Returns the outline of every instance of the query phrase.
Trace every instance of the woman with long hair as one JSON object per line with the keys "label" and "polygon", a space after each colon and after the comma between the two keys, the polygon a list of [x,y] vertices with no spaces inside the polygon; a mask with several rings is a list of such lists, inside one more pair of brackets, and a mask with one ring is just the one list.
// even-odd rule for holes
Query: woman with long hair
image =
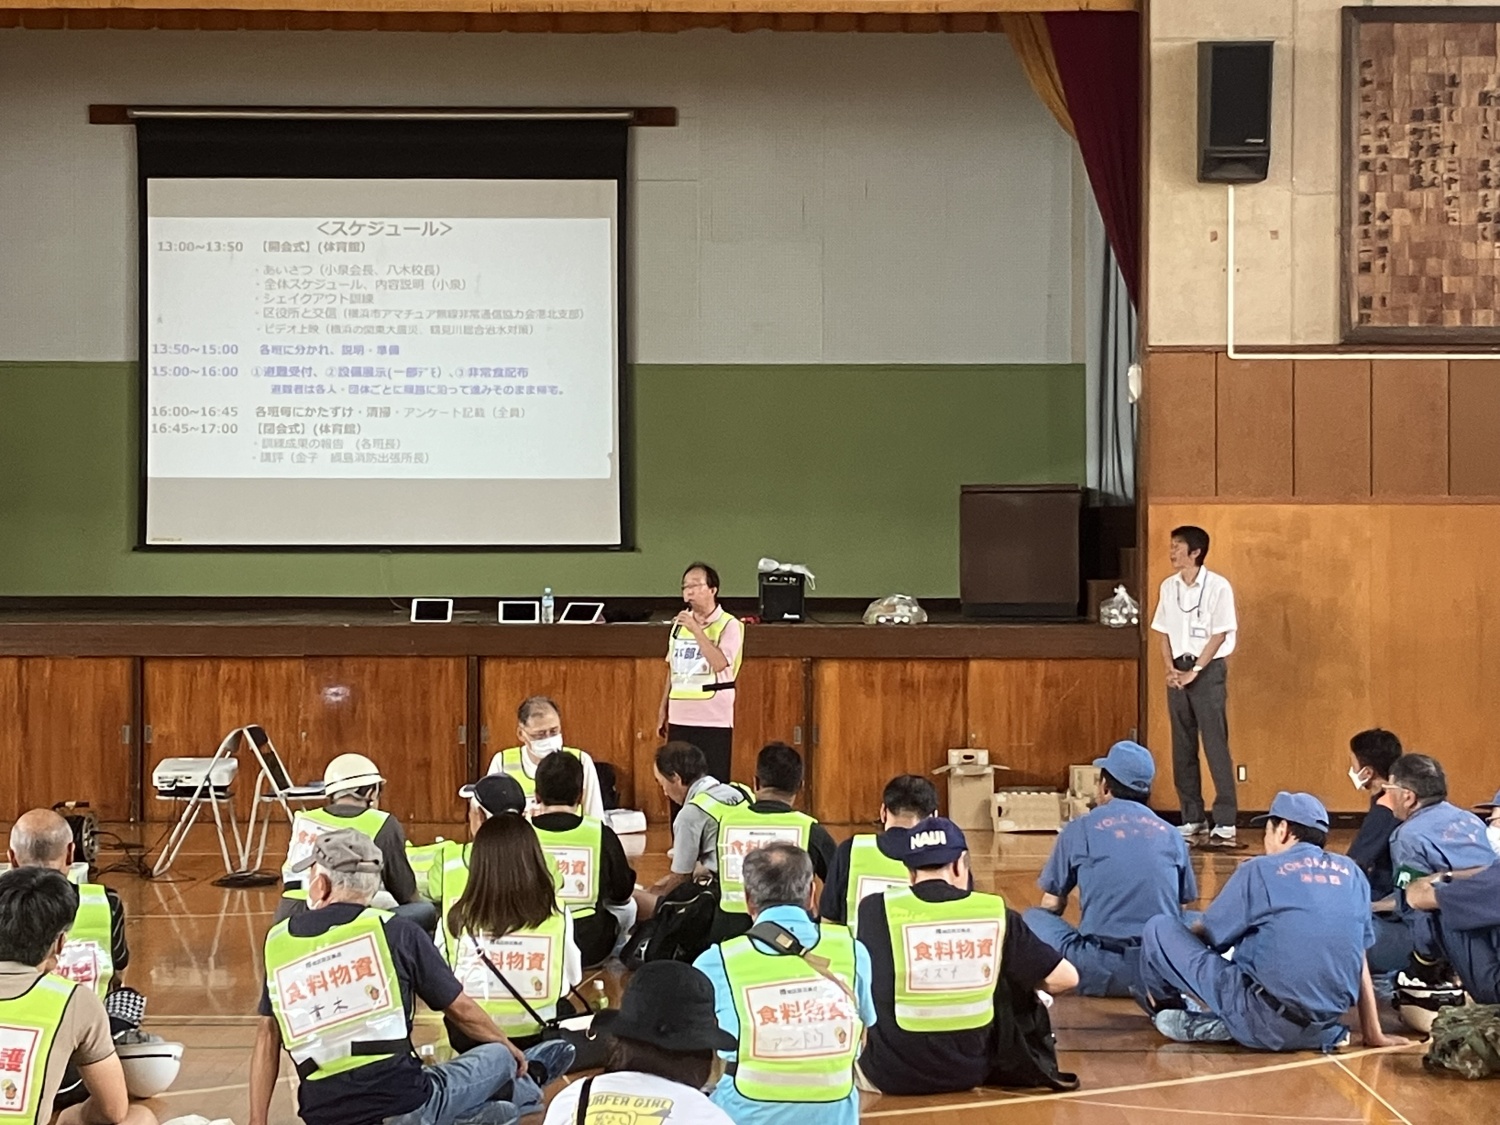
{"label": "woman with long hair", "polygon": [[[532,1012],[544,1020],[554,1015],[559,999],[582,980],[581,958],[575,944],[571,914],[557,902],[555,879],[532,826],[522,816],[507,813],[489,818],[475,834],[469,855],[468,880],[463,892],[442,920],[449,942],[450,962],[465,991],[514,1039],[523,1044],[542,1030]],[[462,1052],[473,1044],[450,1023],[447,1034],[453,1047]]]}
{"label": "woman with long hair", "polygon": [[717,1051],[735,1049],[738,1040],[721,1029],[716,1016],[714,986],[700,970],[683,962],[659,961],[644,964],[631,979],[617,1012],[602,1013],[595,1021],[595,1029],[610,1036],[604,1073],[560,1089],[550,1106],[544,1125],[571,1125],[578,1120],[590,1120],[590,1105],[599,1104],[600,1115],[624,1098],[651,1108],[651,1119],[665,1125],[732,1125],[730,1117],[701,1091],[719,1079],[722,1069]]}

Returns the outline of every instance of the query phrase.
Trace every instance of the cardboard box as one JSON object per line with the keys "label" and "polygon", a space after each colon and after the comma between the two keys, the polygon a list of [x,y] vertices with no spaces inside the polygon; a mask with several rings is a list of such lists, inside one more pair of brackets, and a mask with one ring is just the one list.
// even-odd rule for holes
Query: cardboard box
{"label": "cardboard box", "polygon": [[948,763],[932,772],[948,775],[948,818],[962,829],[985,829],[991,827],[992,820],[991,803],[994,790],[994,774],[996,770],[1006,770],[1010,767],[989,763],[988,750],[969,748],[948,749]]}
{"label": "cardboard box", "polygon": [[1058,832],[1062,823],[1062,794],[1045,788],[1025,787],[993,793],[991,818],[993,830],[998,833],[1009,832]]}
{"label": "cardboard box", "polygon": [[1062,797],[1062,821],[1066,823],[1082,817],[1090,811],[1091,799],[1072,794],[1068,794]]}
{"label": "cardboard box", "polygon": [[1069,795],[1086,798],[1092,798],[1101,771],[1099,767],[1091,765],[1075,765],[1070,767]]}

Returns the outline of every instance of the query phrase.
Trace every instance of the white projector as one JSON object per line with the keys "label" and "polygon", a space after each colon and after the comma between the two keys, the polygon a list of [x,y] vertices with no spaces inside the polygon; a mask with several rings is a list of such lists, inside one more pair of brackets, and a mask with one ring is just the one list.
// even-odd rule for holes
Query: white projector
{"label": "white projector", "polygon": [[161,761],[153,771],[152,780],[158,799],[188,799],[194,795],[207,777],[209,783],[203,794],[208,797],[210,788],[215,799],[223,799],[229,795],[229,789],[237,774],[238,762],[233,758],[214,759],[210,758],[169,758]]}

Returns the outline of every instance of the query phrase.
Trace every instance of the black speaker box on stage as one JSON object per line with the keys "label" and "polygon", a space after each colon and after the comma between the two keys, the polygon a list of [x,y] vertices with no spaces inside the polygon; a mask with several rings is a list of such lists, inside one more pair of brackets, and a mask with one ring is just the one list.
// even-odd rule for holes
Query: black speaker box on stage
{"label": "black speaker box on stage", "polygon": [[805,620],[805,576],[799,573],[759,573],[759,586],[760,617],[763,622],[801,622]]}
{"label": "black speaker box on stage", "polygon": [[1271,103],[1273,45],[1272,41],[1198,42],[1198,98],[1199,182],[1254,183],[1267,179],[1270,156]]}

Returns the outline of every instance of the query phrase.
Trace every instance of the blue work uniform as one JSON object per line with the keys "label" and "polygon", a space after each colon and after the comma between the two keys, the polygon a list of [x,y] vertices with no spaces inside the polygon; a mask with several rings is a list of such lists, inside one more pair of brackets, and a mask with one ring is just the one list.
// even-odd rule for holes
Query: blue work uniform
{"label": "blue work uniform", "polygon": [[1397,914],[1403,919],[1410,930],[1414,951],[1424,959],[1434,960],[1442,956],[1443,948],[1437,920],[1432,914],[1411,909],[1405,904],[1404,888],[1413,879],[1440,872],[1490,867],[1497,858],[1487,839],[1484,822],[1471,812],[1443,801],[1417,809],[1391,834],[1390,849],[1395,881]]}
{"label": "blue work uniform", "polygon": [[[859,1114],[859,1092],[856,1086],[844,1100],[827,1103],[778,1103],[753,1101],[737,1092],[732,1074],[725,1074],[711,1093],[711,1100],[727,1113],[737,1125],[783,1125],[794,1121],[799,1125],[857,1125]],[[738,1015],[730,988],[721,948],[714,946],[698,957],[694,964],[714,985],[716,1014],[720,1028],[738,1038],[740,1030]],[[820,938],[819,927],[802,907],[783,905],[768,908],[758,915],[756,922],[772,922],[790,931],[805,948],[814,951]],[[877,1018],[871,992],[871,963],[866,947],[855,942],[855,992],[861,1021],[867,1029],[874,1026]],[[736,1061],[736,1051],[720,1052],[728,1062]]]}
{"label": "blue work uniform", "polygon": [[[1194,996],[1223,1021],[1236,1041],[1249,1048],[1275,1051],[1335,1048],[1347,1034],[1341,1020],[1358,999],[1366,950],[1373,940],[1367,878],[1348,857],[1300,842],[1278,855],[1254,857],[1241,864],[1200,920],[1206,937],[1200,939],[1173,914],[1158,916],[1145,925],[1140,963],[1143,982],[1154,998],[1183,994]],[[1232,961],[1219,955],[1233,947]]]}
{"label": "blue work uniform", "polygon": [[1492,865],[1470,877],[1435,885],[1439,912],[1437,916],[1444,950],[1468,992],[1478,1003],[1500,1004],[1500,865]]}
{"label": "blue work uniform", "polygon": [[1174,914],[1199,896],[1186,842],[1177,830],[1140,802],[1115,798],[1064,826],[1038,883],[1044,893],[1064,899],[1077,887],[1080,894],[1081,923],[1076,928],[1058,915],[1038,907],[1026,911],[1023,917],[1029,928],[1077,968],[1080,981],[1077,991],[1082,995],[1125,997],[1139,990],[1140,935],[1147,920],[1160,914]]}
{"label": "blue work uniform", "polygon": [[[1364,872],[1369,883],[1372,902],[1392,898],[1395,888],[1390,848],[1391,837],[1399,824],[1392,811],[1373,797],[1370,807],[1355,838],[1349,845],[1347,854]],[[1404,919],[1390,910],[1374,914],[1375,943],[1367,953],[1372,974],[1387,974],[1407,967],[1412,951],[1411,932]]]}

